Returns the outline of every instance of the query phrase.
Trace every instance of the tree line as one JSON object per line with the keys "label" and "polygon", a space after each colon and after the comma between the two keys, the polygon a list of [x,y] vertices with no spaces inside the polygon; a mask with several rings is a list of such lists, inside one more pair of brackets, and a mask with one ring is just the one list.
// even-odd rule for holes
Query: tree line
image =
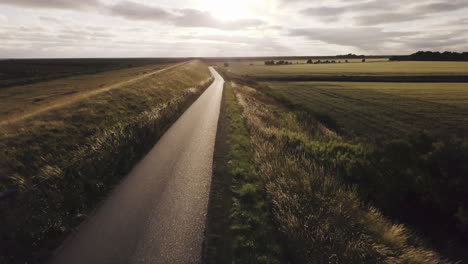
{"label": "tree line", "polygon": [[459,53],[457,52],[449,52],[447,51],[442,53],[440,52],[423,51],[419,51],[410,55],[402,56],[396,56],[390,57],[391,62],[392,61],[468,61],[468,52]]}

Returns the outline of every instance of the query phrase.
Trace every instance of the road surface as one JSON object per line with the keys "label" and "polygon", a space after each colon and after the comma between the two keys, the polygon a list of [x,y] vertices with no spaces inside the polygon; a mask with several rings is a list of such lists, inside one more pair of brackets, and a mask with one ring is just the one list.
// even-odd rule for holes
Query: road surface
{"label": "road surface", "polygon": [[88,220],[80,226],[76,234],[70,236],[64,244],[51,259],[50,263],[59,264],[156,263],[200,263],[210,185],[211,181],[213,153],[224,80],[214,69],[209,68],[215,78],[214,82],[173,125],[146,156],[119,185]]}

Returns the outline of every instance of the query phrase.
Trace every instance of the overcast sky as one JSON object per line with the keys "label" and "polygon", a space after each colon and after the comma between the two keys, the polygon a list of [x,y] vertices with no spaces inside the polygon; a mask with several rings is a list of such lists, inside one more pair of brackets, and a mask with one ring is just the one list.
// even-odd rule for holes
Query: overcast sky
{"label": "overcast sky", "polygon": [[364,54],[406,54],[421,50],[468,51],[468,0],[418,0],[414,1],[400,0],[234,0],[230,1],[218,0],[0,0],[0,58],[37,57],[175,57],[198,56],[261,56],[284,55],[331,55],[351,53]]}

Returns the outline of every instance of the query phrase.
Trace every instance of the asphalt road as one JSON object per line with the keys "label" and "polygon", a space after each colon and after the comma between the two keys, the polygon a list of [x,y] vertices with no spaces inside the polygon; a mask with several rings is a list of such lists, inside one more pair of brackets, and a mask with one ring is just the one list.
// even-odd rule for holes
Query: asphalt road
{"label": "asphalt road", "polygon": [[201,259],[202,245],[204,237],[205,222],[212,172],[213,153],[224,80],[214,69],[209,68],[216,80],[171,127],[148,154],[119,185],[86,222],[80,226],[76,234],[72,234],[49,262],[55,264],[79,264],[158,263],[199,263]]}

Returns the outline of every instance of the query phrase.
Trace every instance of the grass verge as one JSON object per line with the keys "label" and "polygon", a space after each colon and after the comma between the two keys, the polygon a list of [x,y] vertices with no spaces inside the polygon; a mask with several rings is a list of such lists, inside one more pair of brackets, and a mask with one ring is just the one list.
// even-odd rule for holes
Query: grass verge
{"label": "grass verge", "polygon": [[215,148],[214,167],[207,221],[207,230],[204,251],[204,263],[280,263],[282,258],[281,248],[277,241],[276,232],[270,218],[270,213],[264,190],[253,161],[253,151],[248,130],[240,108],[236,100],[231,83],[226,82],[224,90],[221,114],[218,125],[218,131]]}

